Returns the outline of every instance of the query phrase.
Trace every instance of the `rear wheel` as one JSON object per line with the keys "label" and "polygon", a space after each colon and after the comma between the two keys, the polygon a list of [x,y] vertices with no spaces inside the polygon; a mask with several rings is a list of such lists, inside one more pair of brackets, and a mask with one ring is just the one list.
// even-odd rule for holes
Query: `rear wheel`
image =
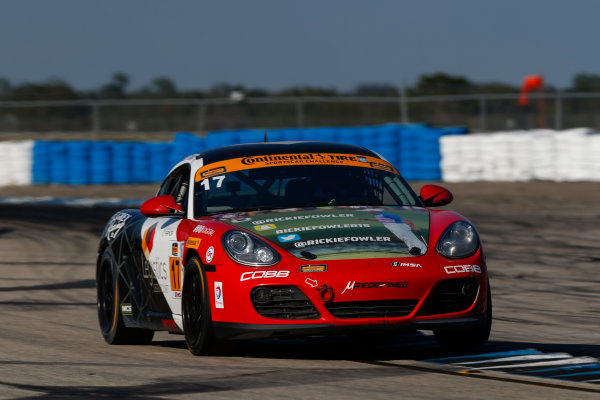
{"label": "rear wheel", "polygon": [[490,286],[488,282],[487,303],[487,308],[484,323],[478,327],[466,330],[435,330],[434,335],[439,345],[445,349],[452,350],[473,350],[482,346],[488,341],[491,330],[492,320],[492,299]]}
{"label": "rear wheel", "polygon": [[205,274],[201,266],[200,260],[196,257],[192,257],[186,265],[182,293],[182,303],[183,325],[184,334],[187,346],[191,353],[195,355],[206,354],[214,350],[215,343],[210,312],[210,304]]}
{"label": "rear wheel", "polygon": [[111,249],[108,246],[104,251],[97,269],[97,305],[100,328],[106,342],[110,344],[147,344],[151,342],[155,331],[139,328],[130,328],[126,327],[123,321],[121,313],[120,301],[126,288],[125,282],[118,276],[118,267]]}

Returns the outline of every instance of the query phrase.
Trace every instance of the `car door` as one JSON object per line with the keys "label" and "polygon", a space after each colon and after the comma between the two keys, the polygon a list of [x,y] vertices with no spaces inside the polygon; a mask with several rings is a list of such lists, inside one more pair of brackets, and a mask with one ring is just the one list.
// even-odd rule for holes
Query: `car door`
{"label": "car door", "polygon": [[[172,314],[181,314],[182,259],[184,242],[177,239],[178,228],[183,218],[187,217],[186,213],[189,199],[190,175],[190,165],[185,165],[170,173],[161,186],[157,195],[171,195],[178,204],[182,205],[183,213],[147,219],[142,226],[142,249],[147,260],[150,271],[144,271],[144,278],[152,280],[152,296],[163,296],[167,303]],[[164,310],[154,310],[160,312]]]}

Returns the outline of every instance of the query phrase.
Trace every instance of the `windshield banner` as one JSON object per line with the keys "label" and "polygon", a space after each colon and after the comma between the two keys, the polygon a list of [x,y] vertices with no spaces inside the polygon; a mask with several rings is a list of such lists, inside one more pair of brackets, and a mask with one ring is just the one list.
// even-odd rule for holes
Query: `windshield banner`
{"label": "windshield banner", "polygon": [[315,165],[336,165],[362,167],[383,170],[398,174],[393,166],[386,161],[379,158],[361,155],[344,154],[334,153],[293,153],[289,154],[282,154],[260,155],[226,160],[210,164],[201,168],[196,172],[195,181],[198,182],[210,177],[229,172],[250,169],[280,166]]}

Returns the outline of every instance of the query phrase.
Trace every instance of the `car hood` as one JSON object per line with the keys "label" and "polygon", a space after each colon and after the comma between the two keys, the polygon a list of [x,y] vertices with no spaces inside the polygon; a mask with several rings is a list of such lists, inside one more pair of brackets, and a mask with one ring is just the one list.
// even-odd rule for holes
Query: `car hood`
{"label": "car hood", "polygon": [[296,257],[307,260],[362,259],[366,258],[403,257],[413,257],[425,254],[427,250],[429,225],[429,210],[416,207],[393,207],[353,206],[339,207],[318,207],[232,213],[212,216],[214,218],[237,227],[243,228],[275,243]]}

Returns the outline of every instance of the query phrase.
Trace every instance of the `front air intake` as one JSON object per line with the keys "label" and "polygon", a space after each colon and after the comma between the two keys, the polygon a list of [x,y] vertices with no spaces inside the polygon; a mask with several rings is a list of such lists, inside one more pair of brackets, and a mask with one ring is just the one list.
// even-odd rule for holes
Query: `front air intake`
{"label": "front air intake", "polygon": [[255,309],[261,316],[276,319],[317,319],[321,316],[314,306],[301,290],[294,286],[260,286],[252,289],[250,295],[252,303]]}
{"label": "front air intake", "polygon": [[465,310],[471,307],[477,296],[479,288],[479,284],[477,280],[473,278],[459,278],[455,279],[448,279],[440,281],[430,297],[427,301],[420,315],[431,315],[451,313]]}
{"label": "front air intake", "polygon": [[368,318],[385,318],[400,317],[409,315],[417,304],[419,300],[379,300],[377,301],[363,301],[326,303],[325,305],[329,312],[335,317],[345,319]]}

